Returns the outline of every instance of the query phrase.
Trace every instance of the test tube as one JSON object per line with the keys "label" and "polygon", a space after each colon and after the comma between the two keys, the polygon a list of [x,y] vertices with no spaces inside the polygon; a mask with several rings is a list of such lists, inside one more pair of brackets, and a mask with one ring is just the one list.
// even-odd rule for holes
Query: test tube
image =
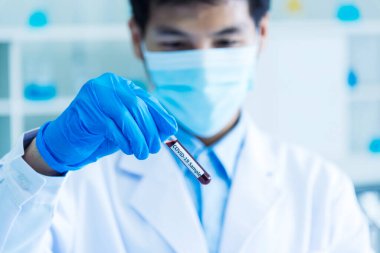
{"label": "test tube", "polygon": [[170,149],[181,161],[192,173],[198,180],[201,183],[205,185],[209,184],[211,180],[210,176],[202,167],[190,154],[178,140],[175,136],[171,136],[165,143]]}

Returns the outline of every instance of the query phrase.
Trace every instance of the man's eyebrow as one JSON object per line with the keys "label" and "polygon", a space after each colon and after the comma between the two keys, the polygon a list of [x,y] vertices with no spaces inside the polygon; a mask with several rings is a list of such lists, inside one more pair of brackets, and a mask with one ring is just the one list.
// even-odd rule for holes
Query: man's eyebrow
{"label": "man's eyebrow", "polygon": [[[175,28],[168,26],[159,26],[155,29],[155,33],[158,35],[169,36],[174,36],[189,37],[189,34],[185,32]],[[213,36],[223,36],[230,35],[239,34],[243,31],[242,27],[238,26],[230,26],[232,27],[227,27],[222,29],[222,30],[215,32],[212,33]]]}
{"label": "man's eyebrow", "polygon": [[215,36],[219,36],[232,35],[241,33],[242,29],[241,27],[237,26],[230,26],[232,27],[228,27],[214,33],[212,34]]}
{"label": "man's eyebrow", "polygon": [[160,26],[155,29],[157,31],[155,31],[157,35],[167,35],[176,36],[180,36],[184,37],[189,35],[187,33],[171,27],[167,26]]}

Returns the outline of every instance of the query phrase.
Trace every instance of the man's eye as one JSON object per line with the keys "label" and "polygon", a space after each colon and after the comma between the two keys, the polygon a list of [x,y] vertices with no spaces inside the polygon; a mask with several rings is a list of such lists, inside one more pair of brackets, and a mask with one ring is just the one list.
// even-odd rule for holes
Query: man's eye
{"label": "man's eye", "polygon": [[180,49],[185,47],[185,43],[180,41],[177,41],[173,42],[161,42],[160,45],[162,48],[170,50],[175,50]]}
{"label": "man's eye", "polygon": [[222,39],[224,40],[219,40],[214,43],[215,45],[213,46],[220,48],[229,47],[233,47],[239,44],[240,43],[236,40],[226,39]]}

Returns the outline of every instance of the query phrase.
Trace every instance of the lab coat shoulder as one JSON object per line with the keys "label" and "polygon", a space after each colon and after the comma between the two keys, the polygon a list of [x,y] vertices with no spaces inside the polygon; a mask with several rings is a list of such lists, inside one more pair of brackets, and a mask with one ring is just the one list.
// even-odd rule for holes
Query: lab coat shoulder
{"label": "lab coat shoulder", "polygon": [[252,149],[252,152],[257,152],[261,153],[259,160],[263,160],[262,162],[270,163],[271,164],[266,166],[269,173],[274,173],[279,184],[290,186],[290,185],[307,187],[314,190],[317,189],[320,191],[327,191],[329,187],[332,187],[334,192],[342,188],[352,185],[351,181],[347,175],[334,163],[323,158],[319,154],[293,144],[284,142],[276,139],[263,132],[253,125],[251,129],[253,133],[250,141],[260,143],[252,145],[257,147]]}
{"label": "lab coat shoulder", "polygon": [[261,164],[267,167],[267,172],[271,174],[281,192],[284,197],[279,207],[284,219],[288,214],[290,220],[294,220],[293,224],[307,238],[304,242],[308,244],[306,248],[317,251],[328,252],[372,252],[370,247],[367,223],[357,202],[352,182],[346,174],[334,164],[318,155],[303,148],[276,140],[252,126],[251,131],[251,141],[260,144],[253,144],[252,153],[259,152],[258,160],[262,160]]}
{"label": "lab coat shoulder", "polygon": [[[318,154],[296,145],[278,140],[264,132],[251,123],[249,130],[247,139],[249,152],[252,152],[253,162],[257,167],[256,169],[263,169],[275,181],[275,185],[279,188],[283,195],[294,198],[295,204],[300,205],[304,204],[308,209],[311,205],[322,205],[322,202],[333,201],[333,198],[339,196],[340,193],[349,191],[353,186],[350,180],[341,169],[331,162],[323,158]],[[328,203],[324,203],[326,208]]]}
{"label": "lab coat shoulder", "polygon": [[332,162],[323,158],[318,154],[298,146],[273,140],[275,146],[278,146],[278,157],[279,161],[278,172],[283,183],[288,185],[293,184],[294,186],[301,185],[307,190],[317,192],[321,195],[328,192],[336,194],[346,188],[352,185],[351,181],[341,168]]}

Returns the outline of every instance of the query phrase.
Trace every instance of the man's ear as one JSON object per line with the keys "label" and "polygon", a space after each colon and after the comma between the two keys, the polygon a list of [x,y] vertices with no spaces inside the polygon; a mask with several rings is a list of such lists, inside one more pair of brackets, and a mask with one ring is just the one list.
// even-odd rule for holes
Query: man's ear
{"label": "man's ear", "polygon": [[269,16],[267,13],[261,20],[259,26],[258,31],[260,36],[259,37],[259,51],[262,51],[265,46],[266,41],[268,36]]}
{"label": "man's ear", "polygon": [[134,52],[136,57],[142,60],[143,59],[143,55],[141,49],[141,44],[143,40],[141,30],[137,24],[134,18],[131,18],[128,23],[128,24],[130,31],[131,37],[133,44]]}

